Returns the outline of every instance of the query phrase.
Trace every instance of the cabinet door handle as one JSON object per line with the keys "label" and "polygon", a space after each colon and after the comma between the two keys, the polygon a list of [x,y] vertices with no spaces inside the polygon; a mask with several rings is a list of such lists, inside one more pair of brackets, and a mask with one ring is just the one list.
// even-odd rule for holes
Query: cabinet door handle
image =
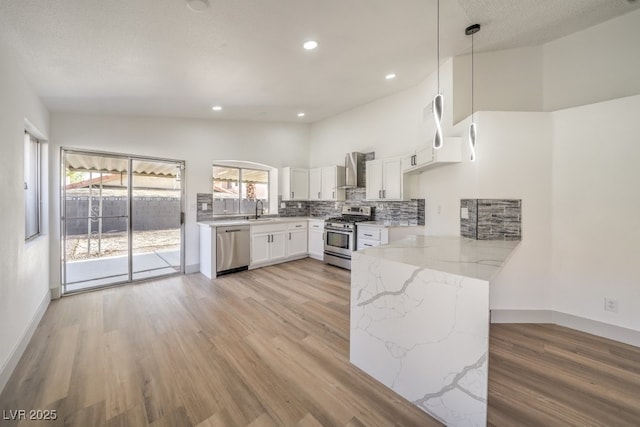
{"label": "cabinet door handle", "polygon": [[291,240],[291,232],[289,232],[289,240]]}
{"label": "cabinet door handle", "polygon": [[382,190],[379,190],[379,198],[382,199]]}
{"label": "cabinet door handle", "polygon": [[383,199],[386,198],[386,190],[382,190],[382,197]]}
{"label": "cabinet door handle", "polygon": [[321,199],[321,192],[318,192],[318,199]]}
{"label": "cabinet door handle", "polygon": [[292,190],[291,195],[292,200],[294,197],[294,193]]}
{"label": "cabinet door handle", "polygon": [[332,192],[332,198],[335,199],[335,192],[336,191]]}

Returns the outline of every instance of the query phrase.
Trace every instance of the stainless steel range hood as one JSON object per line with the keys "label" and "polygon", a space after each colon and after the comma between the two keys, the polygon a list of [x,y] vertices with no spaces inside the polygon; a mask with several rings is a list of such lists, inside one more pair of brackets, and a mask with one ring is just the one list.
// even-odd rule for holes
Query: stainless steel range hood
{"label": "stainless steel range hood", "polygon": [[338,188],[346,188],[365,187],[365,153],[352,152],[347,154],[345,160],[345,185]]}

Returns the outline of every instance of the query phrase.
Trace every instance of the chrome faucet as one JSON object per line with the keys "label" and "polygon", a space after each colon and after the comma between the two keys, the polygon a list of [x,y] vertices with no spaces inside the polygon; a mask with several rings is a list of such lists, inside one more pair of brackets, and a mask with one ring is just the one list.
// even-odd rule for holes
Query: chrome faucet
{"label": "chrome faucet", "polygon": [[[258,199],[257,198],[256,205],[255,219],[256,219],[260,218],[258,217],[264,214],[264,209],[262,200]],[[258,208],[258,204],[260,204],[260,210],[259,209]],[[259,210],[260,212],[260,214],[258,214]]]}

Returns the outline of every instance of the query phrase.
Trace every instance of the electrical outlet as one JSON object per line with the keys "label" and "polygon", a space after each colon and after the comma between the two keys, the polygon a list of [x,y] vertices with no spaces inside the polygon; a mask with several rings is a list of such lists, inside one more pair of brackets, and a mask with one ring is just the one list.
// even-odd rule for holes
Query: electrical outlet
{"label": "electrical outlet", "polygon": [[469,219],[469,213],[468,208],[464,207],[462,208],[461,209],[461,219]]}
{"label": "electrical outlet", "polygon": [[605,297],[604,300],[604,310],[607,311],[615,313],[619,312],[618,311],[618,301],[615,299],[613,299]]}
{"label": "electrical outlet", "polygon": [[207,211],[208,208],[208,204],[206,203],[202,203],[202,211]]}
{"label": "electrical outlet", "polygon": [[437,214],[440,215],[442,214],[442,205],[437,205]]}

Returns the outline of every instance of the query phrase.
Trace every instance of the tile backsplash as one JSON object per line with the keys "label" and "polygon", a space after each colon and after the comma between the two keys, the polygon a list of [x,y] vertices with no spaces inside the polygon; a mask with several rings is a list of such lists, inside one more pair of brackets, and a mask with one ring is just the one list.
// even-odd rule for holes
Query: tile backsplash
{"label": "tile backsplash", "polygon": [[[334,216],[339,216],[343,205],[354,206],[374,206],[374,220],[406,222],[411,225],[425,225],[425,199],[413,199],[409,201],[365,201],[365,188],[346,189],[346,200],[341,202],[323,201],[282,201],[280,196],[278,202],[278,216],[307,216],[323,218]],[[213,212],[212,208],[213,196],[209,193],[197,193],[197,221],[205,221],[213,219]],[[202,211],[203,203],[207,203],[207,211]],[[239,219],[247,215],[238,215]],[[281,207],[284,202],[285,208]]]}
{"label": "tile backsplash", "polygon": [[343,205],[352,206],[370,206],[374,208],[374,220],[381,221],[393,221],[406,222],[411,225],[424,225],[424,207],[425,203],[424,199],[413,199],[409,201],[365,201],[366,188],[353,188],[346,190],[346,200],[342,202],[328,202],[324,201],[316,202],[310,202],[310,211],[309,215],[313,217],[327,217],[340,215],[341,210]]}
{"label": "tile backsplash", "polygon": [[521,224],[522,218],[521,208],[522,202],[520,199],[461,199],[460,207],[468,209],[468,219],[460,219],[460,230],[462,236],[478,240],[521,240],[522,228]]}

